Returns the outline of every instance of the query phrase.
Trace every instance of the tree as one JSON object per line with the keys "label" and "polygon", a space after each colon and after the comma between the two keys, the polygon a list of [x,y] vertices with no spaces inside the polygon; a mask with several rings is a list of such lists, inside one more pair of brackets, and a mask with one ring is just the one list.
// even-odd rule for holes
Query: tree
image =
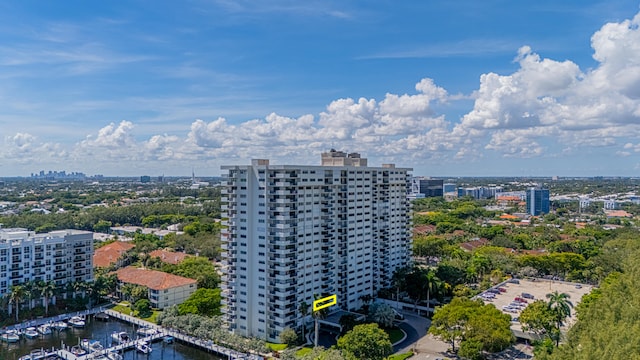
{"label": "tree", "polygon": [[523,330],[532,332],[542,336],[543,334],[552,338],[555,327],[555,315],[546,302],[542,300],[536,300],[525,308],[521,313],[519,319],[520,322],[523,326]]}
{"label": "tree", "polygon": [[286,344],[290,346],[295,345],[298,339],[298,334],[292,329],[288,327],[285,327],[281,332],[279,335],[279,340],[280,338],[281,343]]}
{"label": "tree", "polygon": [[395,313],[393,309],[388,304],[384,303],[380,303],[376,302],[369,306],[369,313],[368,315],[369,319],[384,328],[390,328],[393,326],[393,322],[395,318]]}
{"label": "tree", "polygon": [[138,312],[138,316],[142,317],[143,318],[150,316],[152,312],[151,311],[151,304],[149,300],[147,299],[139,299],[134,305],[135,310]]}
{"label": "tree", "polygon": [[[502,313],[491,304],[485,305],[481,301],[464,298],[455,298],[448,304],[437,308],[434,314],[429,332],[452,345],[452,351],[456,352],[456,343],[464,344],[466,351],[472,352],[471,349],[477,349],[476,341],[483,351],[494,352],[500,351],[507,347],[515,340],[510,329],[510,316]],[[473,342],[471,345],[466,342]]]}
{"label": "tree", "polygon": [[348,358],[358,359],[379,360],[383,360],[393,352],[393,347],[386,332],[379,328],[377,324],[364,324],[355,326],[354,328],[342,337],[338,339],[337,347],[347,354]]}
{"label": "tree", "polygon": [[[573,304],[569,299],[570,295],[563,293],[559,293],[557,290],[552,293],[546,294],[547,299],[549,299],[548,304],[549,309],[551,309],[555,316],[556,326],[556,330],[559,335],[560,333],[560,329],[564,322],[567,317],[570,317],[571,313],[571,308],[573,308]],[[556,346],[560,345],[559,344],[560,336],[556,337]]]}
{"label": "tree", "polygon": [[9,296],[9,302],[15,306],[15,317],[17,323],[19,320],[19,312],[20,304],[26,296],[26,290],[23,286],[18,285],[11,286]]}
{"label": "tree", "polygon": [[473,301],[463,298],[454,298],[451,303],[437,308],[434,313],[431,326],[428,332],[450,344],[453,352],[456,352],[456,343],[463,339],[464,332],[464,328],[468,319],[468,309],[471,309],[471,306],[476,306]]}
{"label": "tree", "polygon": [[45,316],[48,316],[49,300],[55,295],[57,291],[57,287],[54,281],[50,281],[46,282],[42,281],[37,284],[40,293],[44,299],[45,311]]}
{"label": "tree", "polygon": [[107,233],[108,233],[112,225],[113,224],[109,221],[103,220],[99,220],[98,222],[94,224],[93,229],[94,232]]}
{"label": "tree", "polygon": [[210,289],[202,288],[197,290],[185,301],[179,305],[180,314],[184,315],[189,313],[202,315],[211,317],[221,315],[220,307],[221,307],[221,289]]}
{"label": "tree", "polygon": [[306,344],[306,340],[307,341],[305,332],[306,328],[306,318],[308,314],[310,306],[311,305],[307,304],[304,300],[299,304],[298,311],[301,317],[302,323],[302,334],[303,340]]}

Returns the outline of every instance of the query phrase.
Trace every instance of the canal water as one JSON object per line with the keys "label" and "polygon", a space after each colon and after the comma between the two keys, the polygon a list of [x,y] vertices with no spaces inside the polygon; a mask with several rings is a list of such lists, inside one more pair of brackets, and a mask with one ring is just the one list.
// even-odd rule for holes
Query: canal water
{"label": "canal water", "polygon": [[[87,317],[87,325],[83,328],[69,328],[63,331],[52,330],[50,335],[41,335],[34,339],[27,339],[23,336],[18,343],[9,344],[5,342],[0,342],[0,360],[17,360],[23,355],[29,354],[33,350],[44,348],[49,350],[53,348],[60,349],[63,343],[67,346],[77,345],[81,339],[91,339],[100,341],[103,346],[111,346],[111,333],[125,331],[135,339],[137,327],[111,318],[108,322],[96,321],[93,317]],[[166,344],[161,341],[152,343],[153,351],[147,355],[139,353],[134,350],[129,350],[123,353],[124,360],[194,360],[225,359],[208,352],[176,342],[172,344]]]}

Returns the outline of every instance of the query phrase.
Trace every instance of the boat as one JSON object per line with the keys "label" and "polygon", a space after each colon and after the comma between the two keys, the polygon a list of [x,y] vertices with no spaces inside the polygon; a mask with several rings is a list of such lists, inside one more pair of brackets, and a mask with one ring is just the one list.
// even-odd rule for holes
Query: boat
{"label": "boat", "polygon": [[52,333],[51,328],[52,327],[48,324],[45,324],[41,325],[37,328],[38,332],[44,335],[50,334]]}
{"label": "boat", "polygon": [[95,314],[94,318],[97,320],[106,322],[109,321],[110,318],[109,315],[103,312]]}
{"label": "boat", "polygon": [[35,338],[39,336],[39,333],[35,327],[29,327],[24,330],[24,334],[27,338],[31,339]]}
{"label": "boat", "polygon": [[140,328],[137,330],[137,334],[141,336],[150,336],[155,335],[159,332],[155,329],[151,328]]}
{"label": "boat", "polygon": [[35,349],[37,350],[33,350],[28,354],[20,357],[19,360],[43,360],[52,358],[51,356],[55,354],[49,353],[48,353],[43,349]]}
{"label": "boat", "polygon": [[56,330],[60,331],[67,330],[69,326],[68,325],[66,322],[62,321],[58,321],[51,324],[51,327]]}
{"label": "boat", "polygon": [[145,354],[149,354],[152,350],[152,349],[147,342],[143,340],[140,340],[136,342],[135,347],[137,351],[142,353]]}
{"label": "boat", "polygon": [[108,360],[123,360],[123,356],[115,351],[113,349],[105,354]]}
{"label": "boat", "polygon": [[163,342],[169,344],[173,343],[175,340],[173,336],[169,335],[165,335],[163,338]]}
{"label": "boat", "polygon": [[128,334],[128,333],[123,331],[121,332],[114,332],[111,334],[111,338],[113,342],[120,343],[124,343],[130,341],[131,339]]}
{"label": "boat", "polygon": [[19,341],[20,337],[17,331],[15,330],[7,330],[7,331],[1,334],[0,336],[0,340],[4,341],[8,343],[14,343]]}
{"label": "boat", "polygon": [[82,356],[88,353],[79,345],[74,345],[76,346],[72,346],[70,350],[71,353],[77,356]]}
{"label": "boat", "polygon": [[71,326],[78,328],[84,327],[86,323],[85,322],[84,318],[83,318],[79,316],[74,316],[68,321]]}
{"label": "boat", "polygon": [[101,343],[97,340],[86,339],[82,339],[81,343],[80,344],[81,348],[85,350],[90,353],[98,351],[102,351],[104,348]]}

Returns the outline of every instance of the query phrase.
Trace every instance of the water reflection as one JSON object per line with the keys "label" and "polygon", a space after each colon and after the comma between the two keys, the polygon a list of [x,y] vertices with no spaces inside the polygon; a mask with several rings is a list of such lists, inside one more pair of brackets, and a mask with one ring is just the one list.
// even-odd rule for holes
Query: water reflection
{"label": "water reflection", "polygon": [[[87,318],[87,325],[83,328],[70,328],[64,331],[54,331],[48,335],[40,335],[33,339],[26,339],[23,335],[19,343],[9,344],[0,341],[0,360],[18,360],[21,355],[29,354],[33,349],[42,349],[61,348],[63,344],[67,346],[77,345],[81,339],[92,339],[100,341],[103,346],[111,346],[111,333],[124,331],[136,339],[136,327],[113,319],[107,322],[97,321],[92,318]],[[205,351],[178,343],[167,344],[161,341],[152,344],[153,351],[146,355],[130,350],[123,354],[125,360],[159,360],[163,359],[176,360],[188,360],[223,359]]]}

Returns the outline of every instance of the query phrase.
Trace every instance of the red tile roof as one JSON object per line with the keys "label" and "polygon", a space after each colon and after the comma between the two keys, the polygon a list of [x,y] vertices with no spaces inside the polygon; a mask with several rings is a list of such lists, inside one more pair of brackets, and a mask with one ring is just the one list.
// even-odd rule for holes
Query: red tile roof
{"label": "red tile roof", "polygon": [[126,242],[119,242],[117,241],[99,248],[95,250],[93,257],[93,263],[94,267],[107,267],[115,263],[122,254],[136,246],[134,244]]}
{"label": "red tile roof", "polygon": [[155,250],[148,254],[152,257],[156,257],[160,258],[163,262],[171,264],[178,264],[186,258],[192,256],[182,252],[176,252],[161,250]]}
{"label": "red tile roof", "polygon": [[123,282],[145,286],[154,290],[163,290],[197,283],[196,280],[153,270],[141,269],[130,266],[120,269],[116,273],[119,281]]}
{"label": "red tile roof", "polygon": [[434,225],[420,225],[415,227],[414,228],[413,230],[414,234],[427,234],[435,232],[436,228]]}

